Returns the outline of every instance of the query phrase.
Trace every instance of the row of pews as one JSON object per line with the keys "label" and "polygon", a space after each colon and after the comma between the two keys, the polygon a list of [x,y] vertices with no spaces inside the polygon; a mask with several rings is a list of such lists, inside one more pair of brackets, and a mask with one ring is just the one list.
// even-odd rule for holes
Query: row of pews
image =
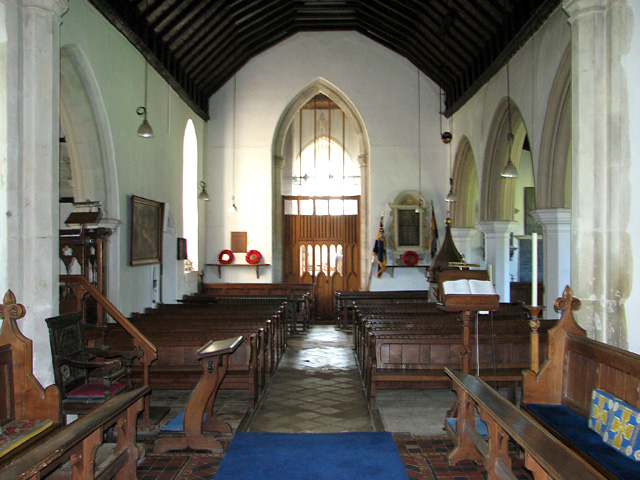
{"label": "row of pews", "polygon": [[[439,304],[417,297],[407,302],[407,295],[400,292],[399,302],[390,301],[391,293],[379,298],[362,296],[353,302],[353,335],[354,349],[366,396],[371,406],[375,405],[376,392],[381,389],[422,388],[450,388],[451,380],[445,372],[445,368],[463,370],[463,358],[469,358],[470,372],[476,374],[496,387],[507,387],[511,398],[515,398],[516,391],[522,380],[522,370],[530,367],[531,357],[530,338],[531,332],[526,309],[520,304],[501,303],[497,311],[478,315],[476,324],[472,325],[471,344],[465,346],[462,321],[459,314],[445,311]],[[546,344],[547,332],[557,321],[541,319],[538,331],[541,344]],[[545,361],[546,350],[541,348],[539,362]]]}
{"label": "row of pews", "polygon": [[[211,291],[185,296],[178,304],[161,304],[142,313],[132,313],[131,322],[143,335],[156,345],[158,356],[149,371],[149,385],[155,389],[193,389],[201,377],[202,369],[197,354],[199,348],[209,341],[218,341],[233,337],[242,337],[243,341],[229,358],[229,365],[220,389],[240,389],[250,391],[250,408],[257,404],[277,366],[285,350],[287,337],[297,330],[295,325],[309,325],[309,292],[276,295],[254,294],[240,295],[238,290],[230,289],[227,295]],[[109,323],[105,342],[114,348],[126,348],[131,340],[118,325]],[[143,372],[134,365],[134,380],[140,378]]]}

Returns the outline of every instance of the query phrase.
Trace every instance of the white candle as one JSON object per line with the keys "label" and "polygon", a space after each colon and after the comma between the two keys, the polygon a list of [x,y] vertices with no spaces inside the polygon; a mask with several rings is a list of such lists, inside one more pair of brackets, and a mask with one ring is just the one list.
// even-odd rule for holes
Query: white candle
{"label": "white candle", "polygon": [[537,306],[538,294],[538,242],[537,233],[532,233],[532,275],[531,306]]}
{"label": "white candle", "polygon": [[488,273],[489,281],[493,282],[492,273],[492,264],[489,264],[488,267]]}

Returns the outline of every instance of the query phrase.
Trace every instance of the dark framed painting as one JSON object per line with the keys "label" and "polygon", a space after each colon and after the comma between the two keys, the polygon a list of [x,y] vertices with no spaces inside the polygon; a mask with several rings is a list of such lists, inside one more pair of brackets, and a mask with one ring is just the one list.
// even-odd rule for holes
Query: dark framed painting
{"label": "dark framed painting", "polygon": [[177,260],[185,260],[188,258],[187,249],[187,239],[185,238],[177,238]]}
{"label": "dark framed painting", "polygon": [[162,259],[162,247],[164,212],[164,203],[159,202],[132,195],[130,206],[130,265],[135,266],[161,263]]}

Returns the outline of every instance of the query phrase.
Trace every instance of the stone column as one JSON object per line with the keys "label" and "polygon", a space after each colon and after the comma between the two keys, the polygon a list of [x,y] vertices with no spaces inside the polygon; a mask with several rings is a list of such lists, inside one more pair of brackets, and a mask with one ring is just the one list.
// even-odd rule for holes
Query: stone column
{"label": "stone column", "polygon": [[58,251],[59,237],[59,83],[60,74],[59,37],[61,17],[67,9],[67,0],[21,0],[18,6],[18,60],[22,68],[18,70],[9,95],[15,95],[16,126],[9,126],[11,133],[8,175],[8,239],[9,253],[7,283],[27,310],[26,318],[21,323],[20,327],[25,335],[33,340],[34,358],[34,373],[44,386],[54,382],[50,349],[45,318],[58,314],[59,300],[58,281],[59,271]]}
{"label": "stone column", "polygon": [[612,0],[564,0],[563,7],[568,14],[571,28],[572,76],[572,260],[571,283],[574,295],[582,300],[582,309],[576,313],[576,320],[596,339],[623,348],[628,346],[624,302],[629,295],[631,279],[631,241],[627,232],[630,210],[630,189],[628,131],[623,129],[628,122],[627,87],[626,81],[621,66],[621,52],[626,50],[629,35],[624,2]]}
{"label": "stone column", "polygon": [[539,209],[532,212],[533,218],[543,226],[543,269],[544,305],[546,309],[542,314],[542,318],[558,318],[560,314],[554,313],[554,305],[556,298],[561,297],[565,286],[570,285],[571,279],[571,210],[564,208],[551,208],[549,209]]}
{"label": "stone column", "polygon": [[476,228],[451,228],[452,238],[459,252],[464,255],[465,258],[468,263],[477,263],[482,264],[483,260],[481,254],[481,247],[480,231]]}
{"label": "stone column", "polygon": [[273,197],[272,212],[273,231],[275,232],[272,241],[272,282],[281,282],[283,279],[283,249],[282,245],[283,219],[282,192],[282,173],[285,162],[283,156],[273,155],[273,174],[272,193]]}
{"label": "stone column", "polygon": [[493,281],[501,302],[510,302],[510,283],[511,281],[509,268],[510,256],[510,234],[517,226],[517,222],[505,221],[487,221],[478,223],[480,230],[484,233],[486,238],[485,255],[485,261],[487,265],[492,265],[493,271]]}

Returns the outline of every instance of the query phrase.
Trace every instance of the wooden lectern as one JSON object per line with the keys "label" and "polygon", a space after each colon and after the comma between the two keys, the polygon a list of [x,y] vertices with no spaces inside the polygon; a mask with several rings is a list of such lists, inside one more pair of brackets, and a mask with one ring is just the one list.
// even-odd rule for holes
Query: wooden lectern
{"label": "wooden lectern", "polygon": [[[447,293],[447,286],[446,282],[461,280],[478,280],[484,282],[490,282],[487,270],[446,270],[439,273],[438,280],[439,285],[440,301],[444,310],[452,312],[460,312],[463,324],[462,347],[461,351],[462,363],[462,371],[470,375],[471,336],[471,321],[475,312],[482,311],[494,311],[498,310],[499,304],[499,295],[495,294],[461,293]],[[492,285],[491,290],[495,292]]]}
{"label": "wooden lectern", "polygon": [[198,350],[197,355],[202,364],[203,371],[202,375],[190,397],[185,408],[183,432],[177,432],[173,435],[161,438],[154,446],[154,453],[161,453],[173,450],[182,450],[188,448],[196,450],[208,450],[215,454],[224,451],[221,443],[212,436],[206,436],[205,432],[231,433],[231,428],[225,422],[213,418],[213,407],[217,392],[227,372],[229,361],[229,357],[243,341],[243,337],[239,336],[223,340],[210,341]]}

